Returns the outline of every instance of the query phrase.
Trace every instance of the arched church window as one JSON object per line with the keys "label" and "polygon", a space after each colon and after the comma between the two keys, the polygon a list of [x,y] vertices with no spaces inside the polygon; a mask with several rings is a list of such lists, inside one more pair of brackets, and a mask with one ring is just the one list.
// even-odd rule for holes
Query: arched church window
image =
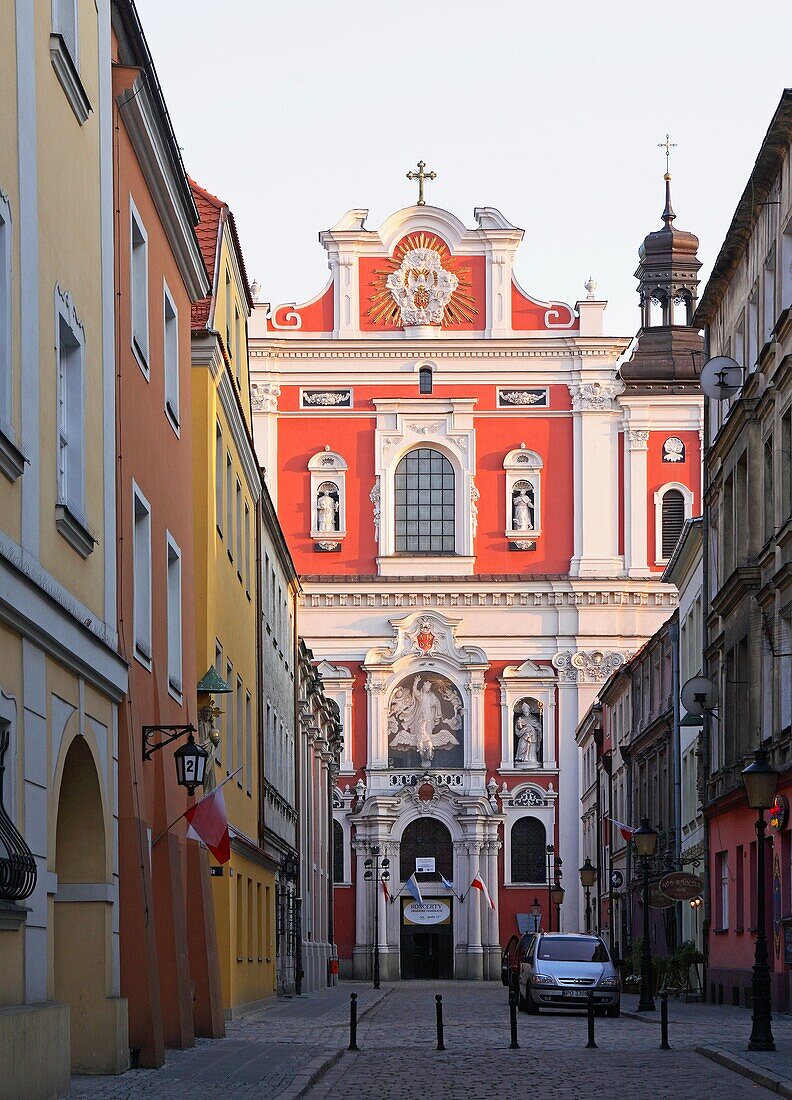
{"label": "arched church window", "polygon": [[540,767],[542,763],[543,745],[543,723],[542,704],[534,698],[523,698],[515,704],[513,718],[514,764],[528,767]]}
{"label": "arched church window", "polygon": [[340,510],[338,486],[334,482],[324,481],[318,487],[316,499],[316,529],[321,533],[333,533],[339,530]]}
{"label": "arched church window", "polygon": [[438,767],[447,768],[461,768],[464,764],[464,713],[462,697],[457,687],[445,676],[432,672],[419,672],[406,676],[394,689],[388,702],[388,761],[391,768],[406,769]]}
{"label": "arched church window", "polygon": [[433,858],[435,862],[435,873],[422,875],[423,881],[439,881],[439,876],[443,875],[448,881],[453,881],[453,844],[448,828],[440,821],[431,817],[421,817],[408,824],[403,833],[400,848],[400,878],[403,883],[416,871],[416,860],[422,858]]}
{"label": "arched church window", "polygon": [[433,387],[433,382],[432,371],[430,367],[425,366],[420,368],[419,373],[419,393],[424,395],[432,393]]}
{"label": "arched church window", "polygon": [[527,816],[518,819],[513,825],[511,833],[511,882],[516,883],[543,883],[546,879],[546,830],[541,821],[533,817]]}
{"label": "arched church window", "polygon": [[397,553],[437,555],[454,554],[456,549],[455,526],[455,474],[450,462],[439,450],[423,447],[408,452],[397,465],[395,475],[395,548]]}
{"label": "arched church window", "polygon": [[675,489],[670,489],[663,495],[662,508],[662,556],[665,560],[671,556],[681,534],[685,519],[685,503],[682,493]]}
{"label": "arched church window", "polygon": [[333,820],[333,882],[337,884],[345,882],[344,867],[344,833],[342,825],[339,821]]}

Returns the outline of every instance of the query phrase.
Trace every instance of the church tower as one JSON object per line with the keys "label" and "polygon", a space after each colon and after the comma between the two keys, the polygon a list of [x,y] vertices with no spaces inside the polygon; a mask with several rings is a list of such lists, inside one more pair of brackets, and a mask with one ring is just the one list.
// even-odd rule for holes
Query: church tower
{"label": "church tower", "polygon": [[693,233],[674,227],[675,215],[671,200],[671,174],[665,173],[665,207],[662,214],[663,227],[648,234],[639,249],[639,265],[636,271],[641,313],[641,325],[632,357],[621,369],[621,377],[630,387],[675,389],[696,384],[700,363],[698,356],[702,349],[702,337],[690,326],[696,305],[701,263],[697,256],[699,240]]}

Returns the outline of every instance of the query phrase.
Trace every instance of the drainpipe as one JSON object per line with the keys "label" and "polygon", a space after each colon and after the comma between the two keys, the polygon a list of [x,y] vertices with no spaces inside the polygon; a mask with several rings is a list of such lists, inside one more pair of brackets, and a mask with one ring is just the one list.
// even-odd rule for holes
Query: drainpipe
{"label": "drainpipe", "polygon": [[[682,804],[681,797],[681,740],[680,717],[680,657],[679,644],[680,640],[679,617],[676,613],[669,625],[669,636],[671,644],[672,667],[673,741],[673,756],[674,778],[673,785],[674,805],[674,856],[677,867],[682,869],[681,854]],[[680,946],[682,942],[682,902],[678,902],[674,905],[676,932],[676,945]]]}
{"label": "drainpipe", "polygon": [[[709,506],[710,400],[704,396],[704,407],[702,512],[702,675],[709,676],[709,667],[706,654],[709,646],[708,620],[710,604],[709,510]],[[704,881],[702,927],[702,949],[705,958],[704,969],[704,998],[706,1002],[706,976],[708,961],[708,938],[711,918],[709,860],[709,819],[705,813],[703,819],[704,844],[703,859],[703,875]],[[698,747],[700,764],[697,777],[701,776],[701,804],[703,809],[707,801],[707,790],[711,764],[711,714],[705,709],[703,716],[703,724]],[[708,360],[710,352],[710,328],[707,324],[704,335],[703,363]]]}

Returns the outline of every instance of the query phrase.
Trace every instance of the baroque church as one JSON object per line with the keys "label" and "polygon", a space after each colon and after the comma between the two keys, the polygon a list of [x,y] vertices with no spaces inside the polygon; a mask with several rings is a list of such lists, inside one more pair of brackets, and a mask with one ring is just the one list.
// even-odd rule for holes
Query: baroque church
{"label": "baroque church", "polygon": [[[424,165],[419,164],[419,202],[391,215],[379,228],[367,227],[367,210],[353,209],[320,235],[331,277],[308,303],[257,304],[251,323],[251,372],[255,441],[302,584],[301,628],[343,722],[344,744],[329,830],[324,819],[310,824],[333,847],[335,936],[342,976],[370,977],[375,950],[383,980],[416,977],[498,978],[501,944],[526,927],[575,930],[582,926],[578,876],[583,785],[574,733],[600,685],[659,628],[675,607],[676,590],[660,579],[685,519],[700,512],[702,404],[693,366],[700,340],[690,327],[698,283],[697,238],[674,227],[668,176],[662,227],[645,238],[637,272],[642,324],[636,341],[603,335],[604,302],[590,279],[575,305],[536,297],[520,286],[513,271],[524,233],[493,207],[477,207],[470,228],[451,212],[423,203]],[[478,874],[495,904],[470,884]],[[549,889],[558,881],[565,890],[563,906]]]}

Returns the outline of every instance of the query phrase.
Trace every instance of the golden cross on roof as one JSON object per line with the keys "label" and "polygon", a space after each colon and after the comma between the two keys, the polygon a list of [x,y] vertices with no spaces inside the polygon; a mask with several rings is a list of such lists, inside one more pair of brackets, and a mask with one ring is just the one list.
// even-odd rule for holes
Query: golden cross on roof
{"label": "golden cross on roof", "polygon": [[666,161],[666,174],[669,174],[669,167],[670,149],[677,147],[677,143],[671,143],[669,134],[667,132],[665,142],[658,143],[658,147],[665,149]]}
{"label": "golden cross on roof", "polygon": [[434,180],[436,177],[436,172],[432,171],[428,173],[424,173],[425,162],[421,160],[417,163],[418,171],[409,171],[406,175],[406,179],[418,181],[419,191],[417,205],[425,205],[424,192],[424,180]]}

